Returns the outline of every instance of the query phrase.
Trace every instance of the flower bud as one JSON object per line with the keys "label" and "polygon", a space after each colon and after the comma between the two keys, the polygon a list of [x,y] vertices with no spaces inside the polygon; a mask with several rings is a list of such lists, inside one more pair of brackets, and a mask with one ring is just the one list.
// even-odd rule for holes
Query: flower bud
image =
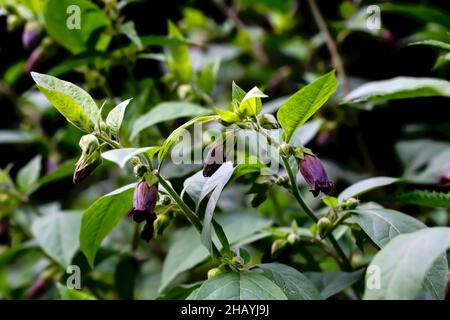
{"label": "flower bud", "polygon": [[285,247],[287,243],[287,241],[283,239],[277,239],[272,243],[271,250],[271,255],[274,256],[277,252]]}
{"label": "flower bud", "polygon": [[322,238],[331,230],[332,226],[332,224],[328,217],[322,217],[317,223],[317,229],[320,236]]}
{"label": "flower bud", "polygon": [[8,32],[12,32],[16,30],[21,24],[21,22],[18,16],[13,14],[9,14],[7,17],[7,28]]}
{"label": "flower bud", "polygon": [[142,164],[139,164],[134,167],[134,173],[137,178],[142,178],[147,173],[148,169],[146,165]]}
{"label": "flower bud", "polygon": [[294,234],[295,233],[290,233],[288,237],[287,238],[287,242],[291,245],[295,244],[296,241],[300,239],[299,238],[298,235]]}
{"label": "flower bud", "polygon": [[[150,218],[152,224],[155,217],[154,210],[156,205],[158,194],[158,190],[156,185],[149,186],[145,180],[140,181],[135,189],[133,199],[133,207],[128,214],[128,216],[133,217],[134,222],[140,223],[145,220],[149,221]],[[152,233],[153,231],[153,224],[152,226]]]}
{"label": "flower bud", "polygon": [[359,204],[359,200],[354,198],[350,198],[346,200],[345,200],[343,204],[342,205],[343,208],[350,209],[356,209]]}
{"label": "flower bud", "polygon": [[84,136],[80,139],[79,145],[82,150],[81,156],[76,165],[76,168],[73,177],[73,182],[78,183],[82,181],[87,177],[101,164],[102,160],[100,149],[100,145],[98,139],[93,134],[89,134]]}
{"label": "flower bud", "polygon": [[220,268],[213,268],[208,271],[207,276],[208,280],[218,275],[223,273],[223,270]]}
{"label": "flower bud", "polygon": [[101,155],[99,151],[95,151],[89,155],[83,154],[77,163],[75,171],[73,177],[73,183],[77,184],[83,181],[102,163],[102,159]]}
{"label": "flower bud", "polygon": [[278,151],[281,156],[288,158],[293,154],[294,150],[294,148],[290,145],[286,143],[283,143],[279,146]]}
{"label": "flower bud", "polygon": [[86,153],[90,153],[99,148],[101,146],[100,145],[99,141],[95,135],[91,134],[86,134],[88,135],[85,135],[80,138],[79,145],[82,151]]}
{"label": "flower bud", "polygon": [[212,146],[210,150],[209,150],[205,159],[203,163],[203,176],[206,177],[211,177],[220,167],[223,163],[225,158],[224,152],[223,143],[219,143]]}
{"label": "flower bud", "polygon": [[299,160],[299,170],[309,186],[309,190],[315,197],[318,196],[321,191],[327,194],[331,192],[333,185],[332,181],[329,180],[327,174],[323,165],[319,158],[314,155],[309,154],[305,154],[304,158]]}
{"label": "flower bud", "polygon": [[277,129],[280,127],[275,117],[271,114],[262,114],[259,118],[259,123],[262,128],[269,130],[273,129]]}
{"label": "flower bud", "polygon": [[158,237],[162,235],[164,231],[170,223],[171,221],[170,217],[168,215],[162,214],[163,215],[159,215],[153,223],[153,228],[155,233],[155,237]]}
{"label": "flower bud", "polygon": [[172,199],[167,195],[162,195],[161,198],[161,203],[164,205],[169,205],[172,201]]}

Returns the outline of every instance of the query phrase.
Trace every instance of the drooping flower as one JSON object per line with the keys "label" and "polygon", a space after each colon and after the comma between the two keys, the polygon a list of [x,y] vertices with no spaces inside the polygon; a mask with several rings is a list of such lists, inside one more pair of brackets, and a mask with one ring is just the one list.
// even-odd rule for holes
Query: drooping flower
{"label": "drooping flower", "polygon": [[299,160],[299,170],[309,186],[309,190],[315,197],[318,196],[321,191],[327,194],[331,192],[333,185],[332,181],[329,180],[327,174],[323,165],[319,158],[314,155],[309,154],[305,154],[303,159]]}
{"label": "drooping flower", "polygon": [[142,180],[136,187],[134,192],[133,203],[133,207],[127,216],[133,217],[133,220],[138,223],[142,222],[155,216],[154,211],[156,205],[158,194],[158,190],[156,185],[149,186],[145,180]]}
{"label": "drooping flower", "polygon": [[203,163],[203,176],[206,177],[211,177],[220,167],[224,161],[223,160],[224,156],[223,151],[223,144],[217,144],[210,149]]}

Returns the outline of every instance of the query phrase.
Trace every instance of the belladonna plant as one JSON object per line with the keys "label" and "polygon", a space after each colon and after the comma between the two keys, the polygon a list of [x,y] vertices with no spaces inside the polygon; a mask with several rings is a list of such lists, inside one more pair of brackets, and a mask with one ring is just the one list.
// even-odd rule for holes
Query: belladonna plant
{"label": "belladonna plant", "polygon": [[[162,235],[177,228],[178,224],[173,223],[172,228],[167,229],[175,215],[186,219],[199,235],[200,242],[206,249],[215,267],[207,273],[208,277],[194,292],[197,299],[206,298],[213,287],[218,299],[234,296],[264,299],[280,299],[321,298],[315,285],[296,269],[286,265],[257,263],[215,216],[217,202],[224,188],[249,173],[258,175],[249,193],[258,194],[262,200],[253,202],[258,205],[275,189],[285,191],[288,197],[296,201],[289,206],[298,212],[302,219],[288,221],[289,217],[280,211],[277,224],[265,229],[272,242],[272,259],[287,247],[309,255],[309,246],[316,246],[337,268],[356,279],[346,285],[352,295],[361,296],[361,289],[354,285],[361,277],[365,266],[352,260],[356,251],[347,243],[355,238],[359,247],[365,238],[381,248],[374,258],[374,263],[384,270],[392,270],[392,265],[382,259],[387,255],[392,255],[391,250],[398,250],[398,261],[411,243],[411,232],[421,232],[416,236],[425,239],[435,233],[447,237],[448,233],[446,229],[423,229],[423,224],[411,217],[379,207],[375,209],[359,201],[358,196],[371,189],[395,183],[396,179],[383,177],[361,182],[343,191],[338,197],[324,195],[332,193],[333,185],[321,160],[311,150],[292,138],[298,129],[319,110],[336,91],[338,83],[333,70],[307,85],[292,95],[279,108],[275,116],[262,114],[262,98],[267,96],[256,87],[246,92],[233,82],[231,102],[227,110],[215,108],[210,114],[197,116],[173,131],[160,145],[125,147],[118,138],[121,125],[129,100],[124,101],[111,110],[105,120],[94,101],[87,92],[72,84],[47,75],[31,73],[39,89],[67,120],[85,133],[80,141],[81,155],[74,172],[74,182],[80,183],[100,165],[103,157],[124,168],[127,163],[134,167],[135,181],[99,198],[83,214],[80,230],[80,247],[92,268],[95,268],[95,258],[102,242],[124,216],[128,215],[138,224],[145,222],[143,227],[136,226],[137,236],[130,240],[135,248],[139,233],[143,240],[159,239]],[[186,180],[180,194],[164,176],[162,168],[172,149],[184,132],[195,124],[214,122],[223,125],[223,139],[212,144],[207,153],[201,172]],[[270,169],[258,155],[255,163],[238,163],[234,160],[225,161],[225,142],[230,128],[233,133],[244,129],[264,138],[270,148],[278,151],[270,160],[284,168]],[[409,226],[408,232],[385,246],[386,237],[391,237],[390,231],[382,240],[372,226],[380,226],[377,216],[391,222],[394,217],[405,222],[388,230],[398,231],[405,225]],[[305,200],[302,184],[297,183],[297,174],[302,175],[313,197],[321,197],[326,207],[319,211]],[[383,298],[391,294],[366,287],[364,294],[366,298]],[[186,254],[185,259],[195,259],[190,255],[195,243],[185,242],[178,254]],[[443,274],[437,274],[435,279],[439,279],[439,292],[433,294],[437,297],[444,297]],[[422,290],[420,285],[405,291],[414,297]],[[443,257],[439,250],[431,258],[430,265]],[[166,290],[173,278],[162,284],[161,290]],[[404,286],[409,286],[409,279],[397,279]],[[306,291],[298,292],[297,284],[308,287]],[[427,241],[414,242],[415,250]],[[294,289],[286,285],[293,280],[297,281]],[[251,283],[264,290],[244,287]],[[243,159],[249,159],[253,156],[244,151]],[[253,227],[237,221],[243,229]],[[400,268],[395,275],[400,276],[404,274]],[[388,287],[389,283],[383,282],[380,287]],[[201,262],[193,260],[192,266]],[[313,261],[318,268],[320,262]],[[385,277],[382,281],[391,281]],[[408,268],[410,264],[400,267]]]}

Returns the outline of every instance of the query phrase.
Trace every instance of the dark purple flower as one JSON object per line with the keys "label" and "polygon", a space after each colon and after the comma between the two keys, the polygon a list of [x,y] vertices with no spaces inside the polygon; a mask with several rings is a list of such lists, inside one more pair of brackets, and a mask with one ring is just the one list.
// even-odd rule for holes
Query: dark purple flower
{"label": "dark purple flower", "polygon": [[211,177],[220,167],[223,163],[224,161],[223,146],[224,145],[221,144],[214,146],[209,150],[205,160],[204,159],[203,168],[203,176],[206,177]]}
{"label": "dark purple flower", "polygon": [[42,54],[43,56],[42,48],[40,47],[38,47],[34,49],[27,60],[26,65],[24,69],[24,73],[27,74],[34,70],[37,64],[38,65],[42,60]]}
{"label": "dark purple flower", "polygon": [[142,222],[145,220],[151,219],[154,214],[154,209],[156,205],[158,193],[158,190],[156,185],[149,186],[145,180],[144,180],[139,183],[135,189],[134,193],[133,202],[133,207],[127,216],[133,217],[134,221],[138,223]]}
{"label": "dark purple flower", "polygon": [[327,194],[331,192],[333,185],[332,181],[329,180],[327,174],[323,165],[319,158],[313,155],[305,154],[304,158],[299,161],[299,169],[302,175],[308,184],[309,185],[309,189],[315,197],[318,196],[321,191]]}
{"label": "dark purple flower", "polygon": [[447,169],[443,174],[439,176],[439,184],[441,185],[445,185],[450,184],[450,164]]}

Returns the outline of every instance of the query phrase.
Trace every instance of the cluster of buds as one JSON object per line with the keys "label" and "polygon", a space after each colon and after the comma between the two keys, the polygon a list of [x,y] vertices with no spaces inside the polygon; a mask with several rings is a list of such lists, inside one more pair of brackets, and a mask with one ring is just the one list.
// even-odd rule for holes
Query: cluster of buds
{"label": "cluster of buds", "polygon": [[158,197],[158,189],[157,184],[149,185],[145,179],[142,179],[138,184],[135,189],[133,199],[133,207],[128,214],[137,223],[146,222],[142,231],[141,232],[141,238],[148,242],[150,241],[153,236],[154,230],[153,224],[156,219],[156,215],[154,211]]}
{"label": "cluster of buds", "polygon": [[80,140],[79,145],[82,151],[81,156],[76,165],[76,168],[73,177],[73,182],[78,183],[82,181],[92,173],[95,169],[95,168],[101,164],[102,160],[100,149],[100,144],[96,136],[92,134],[84,135]]}

